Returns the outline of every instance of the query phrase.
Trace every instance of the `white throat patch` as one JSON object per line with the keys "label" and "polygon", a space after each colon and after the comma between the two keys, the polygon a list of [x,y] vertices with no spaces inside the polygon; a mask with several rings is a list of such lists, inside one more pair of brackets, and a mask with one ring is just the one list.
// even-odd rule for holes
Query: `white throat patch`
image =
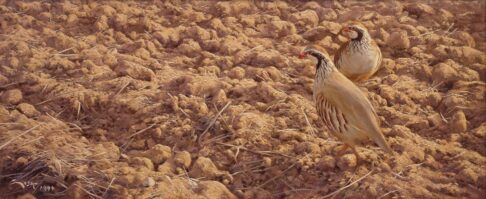
{"label": "white throat patch", "polygon": [[356,39],[358,37],[358,33],[357,32],[353,30],[349,30],[348,35],[348,37],[352,39]]}

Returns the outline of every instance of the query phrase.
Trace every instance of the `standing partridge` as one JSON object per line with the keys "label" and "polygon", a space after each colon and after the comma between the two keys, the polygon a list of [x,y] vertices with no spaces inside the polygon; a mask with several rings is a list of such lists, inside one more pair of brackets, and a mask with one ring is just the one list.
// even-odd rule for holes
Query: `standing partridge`
{"label": "standing partridge", "polygon": [[366,80],[372,76],[379,68],[382,60],[382,54],[379,47],[369,34],[365,27],[356,23],[344,27],[341,32],[347,35],[350,40],[344,43],[337,52],[334,57],[334,62],[337,69],[349,79],[355,82]]}
{"label": "standing partridge", "polygon": [[361,145],[370,138],[386,152],[391,154],[392,150],[387,143],[380,129],[378,117],[371,103],[360,89],[340,72],[337,69],[327,55],[311,47],[306,47],[299,55],[301,59],[309,55],[313,56],[317,59],[316,72],[313,90],[313,94],[318,114],[321,119],[331,132],[335,136],[345,144],[340,154],[350,147],[351,147],[359,163],[360,157],[355,148],[356,145]]}

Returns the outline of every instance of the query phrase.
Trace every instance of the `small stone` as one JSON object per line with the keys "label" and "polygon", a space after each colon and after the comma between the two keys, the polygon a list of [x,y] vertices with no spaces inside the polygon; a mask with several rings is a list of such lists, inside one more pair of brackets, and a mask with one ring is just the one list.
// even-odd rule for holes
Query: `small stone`
{"label": "small stone", "polygon": [[156,138],[161,138],[163,134],[162,133],[162,129],[160,128],[156,128],[154,131],[153,136]]}
{"label": "small stone", "polygon": [[27,158],[23,157],[20,157],[16,160],[15,165],[18,169],[19,168],[24,167],[29,162]]}
{"label": "small stone", "polygon": [[128,160],[129,159],[127,154],[122,153],[121,155],[120,153],[120,159]]}
{"label": "small stone", "polygon": [[17,110],[18,110],[28,117],[34,117],[39,115],[40,114],[33,105],[26,103],[19,103],[21,104],[17,105]]}
{"label": "small stone", "polygon": [[175,162],[177,166],[182,166],[180,167],[188,168],[191,164],[191,156],[189,152],[186,151],[182,151],[177,153],[176,154],[174,158],[174,162]]}
{"label": "small stone", "polygon": [[143,185],[143,186],[148,187],[152,187],[154,186],[156,182],[155,181],[152,177],[148,177],[144,180]]}
{"label": "small stone", "polygon": [[271,167],[272,165],[272,159],[268,157],[264,157],[263,160],[263,165],[266,167]]}
{"label": "small stone", "polygon": [[22,94],[21,90],[17,89],[11,89],[13,90],[9,90],[4,93],[3,93],[2,97],[2,101],[5,103],[10,104],[17,104],[21,102],[23,97]]}

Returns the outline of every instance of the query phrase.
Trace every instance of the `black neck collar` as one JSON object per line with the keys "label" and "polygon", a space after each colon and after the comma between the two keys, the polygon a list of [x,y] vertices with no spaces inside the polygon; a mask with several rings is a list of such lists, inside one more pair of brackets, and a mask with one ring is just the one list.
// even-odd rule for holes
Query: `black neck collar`
{"label": "black neck collar", "polygon": [[361,41],[363,39],[364,35],[362,31],[360,30],[356,30],[356,31],[358,35],[356,38],[352,39],[352,41]]}

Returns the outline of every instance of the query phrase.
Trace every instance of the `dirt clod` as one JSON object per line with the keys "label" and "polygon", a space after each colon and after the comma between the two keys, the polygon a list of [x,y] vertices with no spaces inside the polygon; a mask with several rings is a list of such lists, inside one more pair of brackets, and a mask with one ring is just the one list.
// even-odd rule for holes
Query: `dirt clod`
{"label": "dirt clod", "polygon": [[354,154],[346,154],[339,158],[338,159],[336,163],[336,167],[337,165],[340,169],[344,170],[356,167],[357,163],[357,160]]}
{"label": "dirt clod", "polygon": [[144,156],[150,159],[153,163],[153,164],[157,165],[162,163],[168,159],[172,156],[172,151],[170,147],[164,145],[158,144],[149,149],[148,151],[144,152]]}
{"label": "dirt clod", "polygon": [[17,104],[21,102],[23,98],[22,91],[18,89],[11,89],[13,90],[8,90],[3,93],[1,97],[2,101],[3,102],[7,104]]}
{"label": "dirt clod", "polygon": [[453,132],[462,133],[460,132],[465,132],[467,129],[467,121],[465,115],[462,111],[458,111],[453,115],[452,120],[450,124],[450,128],[451,128]]}
{"label": "dirt clod", "polygon": [[179,166],[185,168],[189,168],[189,167],[191,164],[191,156],[189,152],[185,151],[180,151],[182,152],[177,152],[175,156],[174,157],[174,162]]}
{"label": "dirt clod", "polygon": [[39,111],[37,111],[33,105],[26,103],[19,103],[21,104],[17,105],[17,109],[22,113],[26,115],[28,117],[34,117],[39,115],[40,114]]}

